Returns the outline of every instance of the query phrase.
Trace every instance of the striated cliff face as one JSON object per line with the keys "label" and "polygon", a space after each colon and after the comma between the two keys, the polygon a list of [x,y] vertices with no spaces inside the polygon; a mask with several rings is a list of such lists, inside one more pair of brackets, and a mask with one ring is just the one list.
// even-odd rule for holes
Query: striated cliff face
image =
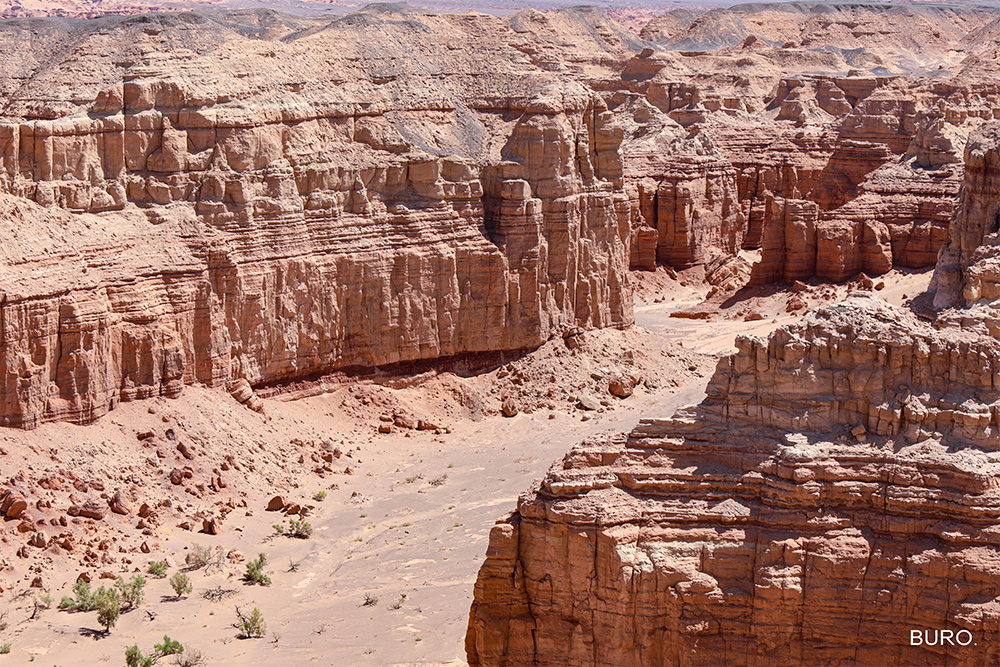
{"label": "striated cliff face", "polygon": [[[851,64],[798,47],[772,47],[761,41],[704,52],[644,51],[627,63],[619,81],[599,84],[614,90],[608,106],[626,123],[624,146],[626,185],[636,184],[640,196],[633,198],[634,240],[643,247],[633,253],[633,267],[648,267],[652,234],[644,229],[656,229],[658,260],[681,269],[701,261],[708,246],[763,249],[754,282],[766,282],[785,275],[843,282],[861,270],[882,274],[892,267],[925,268],[933,266],[939,249],[947,242],[947,227],[954,212],[962,175],[962,150],[969,131],[992,117],[1000,106],[993,84],[956,77],[944,81],[911,74],[876,75],[854,69],[849,76],[800,72],[851,69]],[[815,231],[819,244],[771,249],[783,234],[786,217],[770,200],[796,200],[817,205]],[[650,125],[672,128],[673,141],[658,160],[650,157]],[[802,273],[802,264],[785,267],[785,255],[808,257],[809,272]],[[878,235],[881,257],[872,257],[865,246],[873,231]],[[635,130],[627,117],[640,115],[644,117]]]}
{"label": "striated cliff face", "polygon": [[[944,245],[960,185],[962,134],[976,123],[966,118],[948,123],[943,99],[953,104],[952,91],[906,88],[885,79],[822,78],[811,81],[816,96],[809,101],[818,111],[816,117],[796,116],[788,110],[790,96],[805,86],[801,80],[783,81],[793,92],[776,94],[779,117],[805,126],[794,139],[787,130],[778,129],[781,142],[763,141],[745,151],[746,139],[736,136],[716,142],[729,150],[751,156],[741,158],[741,191],[746,198],[751,217],[746,246],[760,246],[763,254],[752,281],[759,284],[780,275],[802,280],[812,277],[841,282],[862,271],[880,276],[895,266],[915,268],[934,266],[939,248]],[[808,243],[778,247],[774,241],[785,236],[789,215],[784,204],[771,205],[770,198],[804,202],[798,207],[816,207],[809,221]],[[826,108],[838,113],[826,116],[836,129],[816,127]],[[803,100],[793,100],[799,109]]]}
{"label": "striated cliff face", "polygon": [[[488,557],[477,580],[466,645],[471,665],[826,664],[984,664],[1000,658],[995,646],[1000,634],[997,521],[1000,516],[1000,422],[997,368],[1000,346],[995,338],[955,328],[937,330],[874,297],[855,297],[814,312],[798,325],[780,328],[767,340],[741,336],[737,353],[721,360],[703,403],[669,420],[645,420],[630,434],[587,441],[567,454],[491,531]],[[910,646],[910,630],[970,632],[974,645]]]}
{"label": "striated cliff face", "polygon": [[[52,419],[91,421],[124,399],[177,393],[185,382],[217,386],[240,376],[257,385],[343,368],[373,367],[466,354],[535,347],[567,327],[625,326],[632,322],[628,270],[629,200],[623,189],[622,134],[599,96],[563,75],[549,73],[526,61],[514,46],[520,33],[494,17],[444,17],[376,7],[334,21],[301,23],[266,13],[109,20],[69,37],[49,34],[45,22],[3,25],[9,56],[22,56],[5,74],[8,97],[0,127],[1,180],[6,273],[19,279],[5,283],[0,312],[0,424],[27,427]],[[40,62],[43,52],[14,50],[53,39],[64,49],[53,62]],[[197,51],[171,48],[183,36]]]}
{"label": "striated cliff face", "polygon": [[[475,590],[465,645],[471,665],[822,664],[987,664],[1000,659],[1000,586],[997,575],[1000,558],[1000,326],[995,304],[998,193],[994,182],[1000,170],[1000,123],[986,123],[968,138],[961,206],[935,273],[936,304],[950,307],[932,325],[873,296],[854,296],[810,313],[800,323],[779,328],[766,339],[740,335],[736,352],[721,359],[701,404],[680,411],[671,419],[644,419],[631,433],[590,439],[575,448],[519,499],[517,509],[496,523]],[[822,206],[809,200],[773,197],[766,202],[786,241],[764,231],[765,251],[785,248],[784,269],[808,273],[823,241]],[[893,243],[891,231],[865,243],[873,250]],[[817,248],[815,252],[791,255],[790,247]],[[941,641],[942,630],[961,641]]]}
{"label": "striated cliff face", "polygon": [[969,305],[991,306],[1000,295],[1000,274],[998,260],[1000,253],[1000,146],[1000,123],[987,123],[970,136],[965,151],[965,178],[958,213],[949,230],[949,243],[942,249],[931,287],[935,291],[934,304],[937,309]]}

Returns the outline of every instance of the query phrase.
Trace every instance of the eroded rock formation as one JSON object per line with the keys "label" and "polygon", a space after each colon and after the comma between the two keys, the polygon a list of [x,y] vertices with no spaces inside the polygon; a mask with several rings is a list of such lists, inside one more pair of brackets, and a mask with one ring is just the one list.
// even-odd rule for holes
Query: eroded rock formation
{"label": "eroded rock formation", "polygon": [[[767,340],[741,336],[736,353],[721,360],[703,403],[668,420],[645,420],[629,434],[586,442],[568,453],[491,531],[488,556],[477,581],[466,644],[470,665],[613,665],[934,664],[979,665],[1000,659],[1000,589],[997,521],[1000,516],[1000,392],[1000,344],[993,337],[955,328],[937,330],[874,297],[853,297],[810,314],[802,324],[780,328]],[[910,646],[910,630],[968,630],[976,645]]]}
{"label": "eroded rock formation", "polygon": [[939,308],[973,305],[990,307],[1000,295],[1000,233],[1000,132],[1000,123],[988,123],[970,136],[965,151],[965,180],[958,213],[949,230],[948,245],[942,249],[931,287],[935,292],[934,305]]}
{"label": "eroded rock formation", "polygon": [[[602,99],[585,86],[527,63],[514,47],[521,34],[494,17],[440,17],[398,8],[375,8],[333,21],[302,23],[264,13],[104,20],[66,41],[55,63],[15,62],[5,73],[9,96],[0,130],[3,246],[9,277],[0,311],[0,424],[29,427],[54,418],[86,423],[128,398],[176,394],[185,382],[221,386],[239,377],[253,384],[278,382],[341,368],[381,366],[474,353],[533,348],[567,327],[628,326],[632,317],[626,274],[629,258],[629,201],[623,189],[622,136]],[[12,49],[25,44],[43,23],[4,25]],[[390,49],[367,51],[373,30],[395,41]],[[200,53],[171,47],[183,31]],[[60,78],[67,67],[79,70],[72,81]]]}

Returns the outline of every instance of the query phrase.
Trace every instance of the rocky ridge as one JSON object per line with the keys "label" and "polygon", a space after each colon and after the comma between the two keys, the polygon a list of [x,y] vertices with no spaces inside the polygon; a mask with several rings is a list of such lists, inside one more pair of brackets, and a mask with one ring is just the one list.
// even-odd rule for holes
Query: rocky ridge
{"label": "rocky ridge", "polygon": [[[783,327],[766,340],[741,336],[737,353],[721,360],[703,403],[666,420],[645,420],[630,434],[587,441],[570,452],[492,529],[488,557],[479,576],[466,640],[471,665],[792,664],[981,664],[993,660],[1000,613],[996,580],[997,549],[998,399],[994,369],[1000,359],[1000,344],[992,337],[956,328],[937,330],[869,295],[817,310],[798,325]],[[909,629],[969,631],[978,647],[909,645]]]}

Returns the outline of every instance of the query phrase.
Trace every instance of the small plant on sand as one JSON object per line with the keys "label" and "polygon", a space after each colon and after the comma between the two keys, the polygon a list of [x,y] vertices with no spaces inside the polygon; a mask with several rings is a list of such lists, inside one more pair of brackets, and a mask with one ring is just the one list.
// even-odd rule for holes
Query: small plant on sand
{"label": "small plant on sand", "polygon": [[106,588],[102,586],[94,595],[94,607],[98,613],[97,620],[104,628],[107,634],[116,624],[121,612],[121,600],[117,590],[114,588]]}
{"label": "small plant on sand", "polygon": [[154,645],[154,651],[157,656],[163,656],[183,653],[185,649],[181,643],[171,639],[166,635],[164,635],[164,643]]}
{"label": "small plant on sand", "polygon": [[208,565],[211,561],[211,550],[200,545],[194,545],[191,552],[185,559],[192,569],[199,569]]}
{"label": "small plant on sand", "polygon": [[152,667],[155,661],[155,655],[145,656],[136,644],[125,649],[125,661],[127,667]]}
{"label": "small plant on sand", "polygon": [[288,536],[302,539],[306,539],[310,537],[312,532],[312,528],[308,521],[302,520],[297,520],[293,519],[289,521],[289,525],[287,533]]}
{"label": "small plant on sand", "polygon": [[[185,649],[181,643],[171,639],[165,634],[163,644],[158,644],[154,645],[153,653],[147,656],[143,654],[137,645],[133,645],[127,648],[125,652],[126,667],[151,667],[162,657],[171,655],[179,656],[184,653]],[[180,659],[175,658],[176,664],[183,664]],[[200,663],[189,663],[195,665]]]}
{"label": "small plant on sand", "polygon": [[148,572],[152,575],[158,578],[162,578],[166,577],[167,571],[167,565],[166,561],[153,561],[149,563]]}
{"label": "small plant on sand", "polygon": [[263,569],[267,562],[265,553],[260,553],[258,557],[247,564],[246,572],[244,576],[245,580],[251,583],[267,586],[271,585],[271,579],[267,575],[263,573]]}
{"label": "small plant on sand", "polygon": [[290,519],[287,527],[281,524],[275,524],[272,526],[277,534],[300,539],[308,539],[311,535],[313,530],[311,524],[303,519]]}
{"label": "small plant on sand", "polygon": [[177,572],[169,578],[169,582],[177,597],[178,598],[191,593],[193,589],[189,578],[185,573]]}
{"label": "small plant on sand", "polygon": [[326,491],[322,490],[314,494],[312,498],[317,502],[321,502],[325,499],[327,495]]}
{"label": "small plant on sand", "polygon": [[174,664],[178,667],[201,667],[207,664],[207,660],[201,652],[196,650],[189,650],[181,654],[176,654],[174,657]]}
{"label": "small plant on sand", "polygon": [[38,596],[38,601],[41,606],[47,609],[51,607],[53,600],[52,596],[49,592],[44,592]]}
{"label": "small plant on sand", "polygon": [[373,606],[377,605],[379,600],[379,596],[369,592],[365,592],[364,597],[363,606]]}
{"label": "small plant on sand", "polygon": [[146,583],[146,579],[140,575],[136,574],[127,582],[123,577],[119,577],[115,583],[115,588],[119,591],[122,605],[125,609],[129,609],[137,607],[141,605],[144,594],[143,590]]}
{"label": "small plant on sand", "polygon": [[63,596],[59,605],[59,609],[70,611],[90,611],[95,608],[95,593],[91,591],[90,584],[83,579],[79,579],[74,583],[73,592],[75,597],[67,596]]}
{"label": "small plant on sand", "polygon": [[7,643],[6,644],[0,645],[0,654],[4,654],[5,655],[10,653],[11,651],[11,644]]}
{"label": "small plant on sand", "polygon": [[259,638],[265,636],[266,632],[266,624],[260,611],[256,607],[248,614],[243,614],[237,605],[236,609],[237,621],[234,626],[240,633],[240,638]]}

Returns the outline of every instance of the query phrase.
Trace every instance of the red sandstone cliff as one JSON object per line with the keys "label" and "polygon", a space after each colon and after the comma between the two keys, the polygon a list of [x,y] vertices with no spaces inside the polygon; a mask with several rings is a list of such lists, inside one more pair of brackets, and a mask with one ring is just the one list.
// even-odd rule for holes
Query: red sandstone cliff
{"label": "red sandstone cliff", "polygon": [[[934,287],[938,306],[952,306],[932,325],[873,296],[856,296],[810,313],[801,323],[780,328],[766,339],[739,336],[736,352],[721,359],[702,403],[666,419],[644,420],[629,434],[594,438],[573,449],[518,501],[517,509],[496,523],[477,583],[465,642],[470,665],[643,665],[990,664],[1000,659],[1000,584],[998,580],[1000,507],[1000,375],[1000,329],[994,305],[999,295],[996,265],[1000,123],[987,123],[969,137],[961,205],[937,267]],[[772,198],[767,203],[787,240],[764,234],[774,253],[784,249],[784,266],[807,271],[819,253],[791,254],[789,248],[819,248],[821,205],[807,200]],[[940,641],[941,631],[962,635],[962,643]],[[893,242],[883,230],[866,248]],[[936,639],[915,644],[912,632]]]}
{"label": "red sandstone cliff", "polygon": [[[6,71],[12,90],[0,128],[0,178],[7,223],[3,231],[7,276],[0,312],[0,424],[29,427],[51,419],[91,421],[124,399],[177,393],[185,382],[217,386],[240,376],[255,384],[281,381],[340,368],[381,366],[464,354],[533,348],[567,327],[625,326],[633,320],[627,281],[629,218],[619,147],[622,136],[601,98],[571,78],[524,62],[516,30],[496,17],[385,13],[377,8],[303,29],[265,13],[216,18],[154,17],[89,24],[91,33],[48,37],[64,48],[55,61],[40,64],[41,53],[14,51],[38,26],[22,25],[6,57],[29,56]],[[202,52],[171,47],[182,36]],[[389,47],[369,51],[375,31]],[[233,25],[251,16],[263,25]]]}
{"label": "red sandstone cliff", "polygon": [[[996,660],[1000,619],[996,525],[1000,515],[996,447],[1000,431],[994,368],[1000,361],[997,339],[953,328],[940,332],[873,297],[855,297],[812,313],[801,325],[781,328],[768,339],[739,338],[737,353],[721,360],[704,403],[669,420],[644,420],[631,434],[585,442],[552,467],[543,481],[521,497],[516,511],[492,528],[488,553],[477,582],[467,638],[470,665],[571,665],[986,664]],[[977,646],[909,646],[909,630],[968,630]]]}

